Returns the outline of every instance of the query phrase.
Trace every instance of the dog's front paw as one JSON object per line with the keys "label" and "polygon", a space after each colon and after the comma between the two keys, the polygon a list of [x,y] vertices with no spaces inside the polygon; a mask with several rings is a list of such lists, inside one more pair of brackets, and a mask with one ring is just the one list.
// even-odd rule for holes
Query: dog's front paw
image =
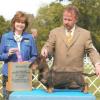
{"label": "dog's front paw", "polygon": [[53,87],[49,87],[45,90],[49,93],[52,93],[54,89]]}

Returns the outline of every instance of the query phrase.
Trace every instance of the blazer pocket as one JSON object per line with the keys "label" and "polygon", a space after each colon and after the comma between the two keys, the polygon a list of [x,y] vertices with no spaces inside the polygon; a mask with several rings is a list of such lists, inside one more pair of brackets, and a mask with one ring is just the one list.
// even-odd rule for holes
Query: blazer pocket
{"label": "blazer pocket", "polygon": [[25,53],[29,53],[31,49],[31,45],[29,44],[24,44],[24,49]]}

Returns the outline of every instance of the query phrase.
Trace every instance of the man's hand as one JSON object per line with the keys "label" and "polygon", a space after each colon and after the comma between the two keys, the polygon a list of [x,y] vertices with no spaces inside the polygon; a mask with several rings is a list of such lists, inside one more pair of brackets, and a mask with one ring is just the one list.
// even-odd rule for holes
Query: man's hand
{"label": "man's hand", "polygon": [[99,63],[95,65],[96,75],[100,77],[100,63]]}
{"label": "man's hand", "polygon": [[43,48],[41,51],[41,55],[45,57],[49,56],[48,55],[48,52],[46,48]]}

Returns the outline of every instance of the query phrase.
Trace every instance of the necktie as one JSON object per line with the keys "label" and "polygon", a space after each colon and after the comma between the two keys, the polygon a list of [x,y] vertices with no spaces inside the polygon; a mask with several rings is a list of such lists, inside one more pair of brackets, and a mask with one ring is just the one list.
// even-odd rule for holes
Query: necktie
{"label": "necktie", "polygon": [[72,38],[71,32],[68,32],[67,35],[67,42],[68,46],[70,46]]}

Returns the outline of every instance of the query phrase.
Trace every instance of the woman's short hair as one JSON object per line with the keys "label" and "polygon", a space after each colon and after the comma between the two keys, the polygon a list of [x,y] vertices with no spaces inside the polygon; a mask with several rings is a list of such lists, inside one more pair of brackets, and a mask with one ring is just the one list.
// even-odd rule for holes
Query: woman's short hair
{"label": "woman's short hair", "polygon": [[27,16],[24,12],[20,11],[16,12],[16,13],[12,19],[11,22],[12,30],[15,31],[15,22],[20,22],[25,23],[25,29],[23,31],[28,27],[28,20]]}

